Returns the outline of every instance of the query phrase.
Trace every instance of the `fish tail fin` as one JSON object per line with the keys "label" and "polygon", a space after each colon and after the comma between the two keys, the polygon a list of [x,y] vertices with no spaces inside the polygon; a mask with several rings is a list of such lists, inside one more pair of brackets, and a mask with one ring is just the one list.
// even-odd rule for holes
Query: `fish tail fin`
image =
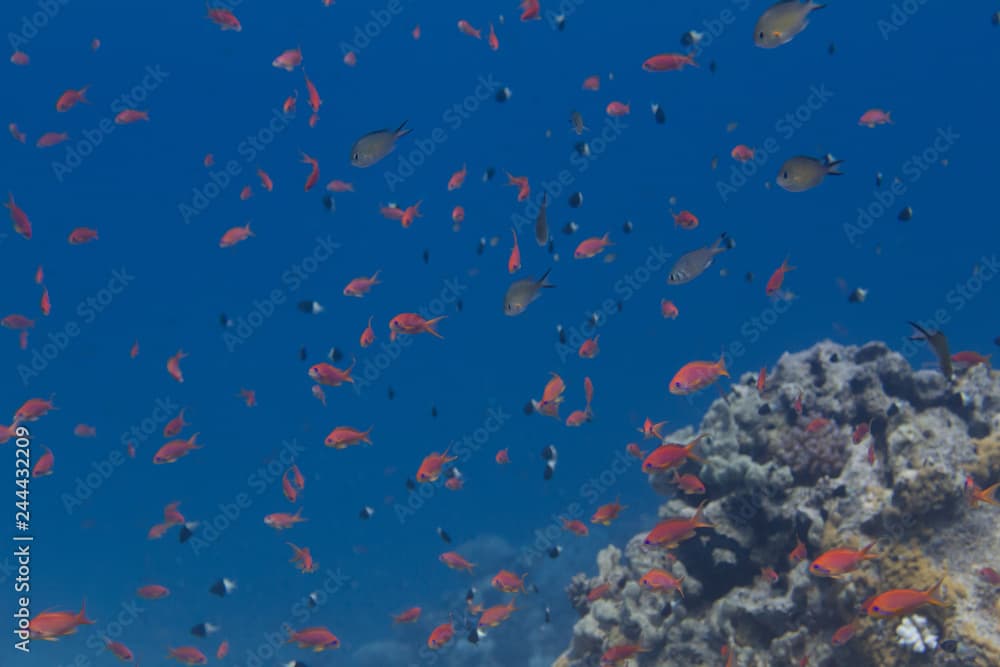
{"label": "fish tail fin", "polygon": [[412,132],[412,128],[405,128],[409,120],[404,120],[399,127],[395,130],[394,134],[397,139],[402,137]]}
{"label": "fish tail fin", "polygon": [[694,516],[693,516],[691,520],[695,527],[714,528],[714,525],[705,521],[703,514],[704,508],[708,501],[704,500],[699,505]]}
{"label": "fish tail fin", "polygon": [[927,602],[933,605],[945,607],[950,606],[947,602],[938,598],[937,594],[946,576],[947,575],[942,575],[935,584],[928,588],[925,592],[927,596]]}
{"label": "fish tail fin", "polygon": [[811,1],[813,0],[810,0],[810,12],[822,9],[826,7],[828,6],[826,4],[816,3]]}
{"label": "fish tail fin", "polygon": [[96,622],[86,617],[85,599],[83,599],[81,604],[81,608],[79,612],[76,616],[76,624],[85,624],[90,625]]}
{"label": "fish tail fin", "polygon": [[448,316],[440,316],[427,321],[425,324],[427,333],[431,334],[438,338],[442,339],[444,338],[433,326]]}
{"label": "fish tail fin", "polygon": [[976,494],[977,498],[983,502],[995,505],[1000,505],[1000,501],[997,500],[996,495],[998,488],[1000,488],[1000,481],[984,489]]}
{"label": "fish tail fin", "polygon": [[378,277],[380,274],[382,269],[378,269],[372,276],[370,280],[371,280],[372,284],[382,284],[378,281]]}
{"label": "fish tail fin", "polygon": [[550,266],[543,274],[539,280],[538,283],[541,288],[552,288],[556,287],[556,285],[549,283],[547,279],[552,269]]}
{"label": "fish tail fin", "polygon": [[877,542],[873,541],[861,549],[860,556],[862,560],[875,560],[881,558],[882,554],[880,553],[870,553],[872,548],[876,546]]}
{"label": "fish tail fin", "polygon": [[683,591],[682,584],[686,577],[686,574],[685,576],[681,576],[677,581],[677,590],[679,594],[680,594],[682,598],[684,597],[684,593]]}
{"label": "fish tail fin", "polygon": [[685,456],[690,459],[700,463],[704,463],[703,459],[693,453],[693,450],[705,436],[705,434],[701,434],[694,439],[685,446]]}
{"label": "fish tail fin", "polygon": [[716,365],[719,375],[727,377],[731,377],[726,367],[725,358],[725,354],[724,350],[720,353],[720,357]]}
{"label": "fish tail fin", "polygon": [[786,256],[783,262],[782,267],[782,271],[785,273],[796,270],[799,267],[791,266],[790,267],[789,263],[790,256]]}
{"label": "fish tail fin", "polygon": [[301,515],[304,508],[304,507],[300,506],[293,516],[296,519],[303,521],[307,520],[306,519],[302,519]]}
{"label": "fish tail fin", "polygon": [[610,232],[606,232],[603,236],[602,238],[602,242],[606,245],[614,245],[610,240]]}
{"label": "fish tail fin", "polygon": [[839,166],[845,161],[837,159],[831,154],[827,154],[824,158],[824,160],[827,175],[843,175],[843,172],[839,171]]}

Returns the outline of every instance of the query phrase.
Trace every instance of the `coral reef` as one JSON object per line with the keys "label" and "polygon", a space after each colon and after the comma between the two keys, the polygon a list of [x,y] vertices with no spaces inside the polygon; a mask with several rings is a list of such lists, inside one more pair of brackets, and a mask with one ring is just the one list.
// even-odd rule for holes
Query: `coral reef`
{"label": "coral reef", "polygon": [[[976,574],[983,566],[1000,566],[1000,509],[989,505],[970,506],[966,499],[966,476],[982,487],[1000,479],[1000,378],[984,365],[971,367],[949,384],[939,371],[913,370],[905,358],[878,341],[852,348],[825,341],[803,352],[783,354],[762,396],[748,373],[709,408],[698,430],[690,427],[665,436],[670,442],[687,442],[696,433],[705,434],[698,451],[705,465],[686,464],[707,486],[706,519],[714,525],[670,552],[644,547],[645,533],[634,536],[623,549],[610,545],[599,554],[596,576],[576,575],[567,591],[580,616],[569,647],[556,663],[560,667],[597,667],[604,649],[622,643],[638,644],[649,650],[628,661],[628,665],[673,667],[721,664],[720,647],[731,645],[738,665],[790,665],[809,655],[809,666],[892,667],[905,665],[1000,666],[1000,642],[996,591]],[[925,606],[913,617],[878,619],[865,618],[861,602],[892,588],[927,589],[944,576],[940,593],[949,606]],[[835,579],[810,575],[808,562],[835,546],[856,549],[873,541],[878,559],[863,562],[856,571]],[[691,516],[692,506],[663,473],[648,476],[653,490],[667,497],[659,516]],[[683,578],[683,596],[650,591],[637,583],[654,566]],[[839,647],[831,643],[833,632],[854,622],[854,635]],[[808,548],[806,562],[790,563],[789,555],[800,539]],[[588,603],[587,592],[606,581],[612,585],[606,597]],[[856,445],[852,436],[860,424],[871,426]],[[762,575],[762,568],[775,568],[777,580]]]}

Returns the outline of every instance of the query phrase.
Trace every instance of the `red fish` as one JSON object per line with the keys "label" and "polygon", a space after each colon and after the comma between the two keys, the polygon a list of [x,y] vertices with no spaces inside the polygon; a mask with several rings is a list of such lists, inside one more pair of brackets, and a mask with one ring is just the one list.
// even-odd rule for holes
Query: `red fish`
{"label": "red fish", "polygon": [[857,621],[852,621],[852,622],[842,626],[835,631],[832,636],[831,643],[835,646],[840,646],[844,645],[853,638],[860,626]]}
{"label": "red fish", "polygon": [[32,477],[37,478],[52,474],[54,465],[54,456],[50,448],[43,446],[45,453],[38,458],[32,470]]}
{"label": "red fish", "polygon": [[578,357],[586,359],[594,359],[599,353],[599,347],[598,345],[599,335],[594,338],[585,340],[580,346],[578,353]]}
{"label": "red fish", "polygon": [[694,447],[698,445],[705,434],[698,436],[685,445],[666,443],[656,448],[647,456],[642,465],[643,472],[647,473],[667,471],[682,466],[688,459],[703,463],[701,459],[693,453]]}
{"label": "red fish", "polygon": [[330,631],[324,627],[317,627],[313,628],[309,628],[298,631],[289,631],[288,643],[296,643],[301,648],[311,649],[315,652],[320,652],[329,649],[336,649],[340,648],[340,640]]}
{"label": "red fish", "polygon": [[618,117],[628,115],[630,114],[630,104],[617,101],[611,101],[606,107],[606,112],[609,117]]}
{"label": "red fish", "polygon": [[416,481],[420,483],[430,483],[436,481],[440,476],[444,465],[458,459],[453,456],[448,456],[448,451],[447,447],[443,453],[433,452],[424,458],[416,474]]}
{"label": "red fish", "polygon": [[78,227],[71,232],[68,238],[68,243],[75,245],[85,244],[98,239],[98,232],[94,229],[83,227]]}
{"label": "red fish", "polygon": [[286,115],[291,115],[295,113],[297,101],[297,90],[295,90],[291,96],[287,97],[282,106],[283,113]]}
{"label": "red fish", "polygon": [[582,521],[576,520],[570,520],[563,518],[562,521],[564,530],[565,530],[581,537],[585,537],[589,535],[589,529]]}
{"label": "red fish", "polygon": [[23,144],[26,142],[26,137],[25,133],[21,132],[18,127],[15,123],[11,123],[8,125],[8,129],[12,137],[17,141]]}
{"label": "red fish", "polygon": [[419,40],[421,36],[421,29],[419,24],[412,29],[411,33],[413,40]]}
{"label": "red fish", "polygon": [[499,41],[494,29],[492,22],[490,22],[489,27],[488,44],[491,50],[497,51],[499,48]]}
{"label": "red fish", "polygon": [[686,577],[675,578],[669,571],[655,568],[649,570],[646,574],[641,577],[639,581],[640,586],[656,592],[670,592],[676,590],[683,597],[682,583]]}
{"label": "red fish", "polygon": [[806,425],[806,431],[809,433],[815,433],[823,430],[832,423],[829,419],[819,417],[812,420]]}
{"label": "red fish", "polygon": [[96,429],[92,426],[82,423],[75,426],[73,432],[76,437],[85,438],[92,438],[96,437]]}
{"label": "red fish", "polygon": [[409,228],[417,218],[423,217],[419,210],[422,201],[419,201],[415,204],[410,206],[403,210],[403,214],[400,218],[400,222],[403,228]]}
{"label": "red fish", "polygon": [[57,111],[61,112],[65,112],[71,109],[77,104],[81,102],[89,104],[89,100],[86,99],[85,94],[90,85],[77,90],[70,89],[64,92],[57,101],[56,106]]}
{"label": "red fish", "polygon": [[250,222],[243,226],[238,226],[231,228],[224,233],[220,240],[219,245],[220,248],[228,248],[244,241],[251,237],[255,236],[250,227]]}
{"label": "red fish", "polygon": [[456,190],[462,187],[466,178],[467,170],[465,163],[459,171],[452,174],[448,182],[447,187],[448,191]]}
{"label": "red fish", "polygon": [[756,385],[757,390],[759,395],[763,395],[765,388],[767,377],[767,371],[766,367],[761,367],[758,377]]}
{"label": "red fish", "polygon": [[674,476],[672,483],[677,484],[678,488],[683,491],[686,495],[702,495],[706,493],[706,489],[704,484],[698,477],[693,474],[689,474],[679,475],[676,469],[673,470]]}
{"label": "red fish", "polygon": [[360,431],[354,428],[347,426],[337,426],[325,438],[324,444],[335,449],[344,449],[350,446],[364,442],[370,445],[373,444],[369,436],[373,427],[365,431]]}
{"label": "red fish", "polygon": [[357,360],[354,360],[349,368],[343,369],[337,368],[328,363],[324,362],[314,365],[309,369],[308,374],[311,379],[318,384],[333,387],[339,386],[344,383],[354,383],[351,373]]}
{"label": "red fish", "polygon": [[465,209],[461,205],[457,205],[453,208],[451,216],[452,220],[456,225],[462,223],[465,218]]}
{"label": "red fish", "polygon": [[952,355],[952,361],[958,364],[969,366],[984,364],[988,367],[990,367],[990,360],[992,355],[988,355],[984,356],[974,351],[961,351]]}
{"label": "red fish", "polygon": [[761,575],[764,580],[772,585],[778,582],[779,578],[779,574],[772,568],[767,566],[761,568]]}
{"label": "red fish", "polygon": [[466,20],[463,19],[458,21],[457,25],[459,30],[463,33],[477,39],[481,39],[481,30],[475,28]]}
{"label": "red fish", "polygon": [[527,575],[525,574],[520,577],[513,573],[502,569],[498,574],[493,577],[491,581],[491,585],[498,590],[505,593],[515,593],[525,591],[524,581]]}
{"label": "red fish", "polygon": [[435,627],[431,633],[427,641],[428,648],[435,650],[442,648],[452,640],[455,631],[453,623],[449,622]]}
{"label": "red fish", "polygon": [[272,61],[272,67],[279,68],[291,72],[303,62],[301,48],[287,49],[283,52]]}
{"label": "red fish", "polygon": [[610,584],[604,583],[592,589],[587,595],[587,601],[592,602],[601,599],[610,592]]}
{"label": "red fish", "polygon": [[619,645],[607,649],[602,655],[600,659],[600,667],[615,667],[638,654],[651,651],[638,645]]}
{"label": "red fish", "polygon": [[290,562],[295,563],[297,568],[303,573],[314,573],[318,568],[318,564],[314,561],[309,548],[301,548],[291,543],[286,543],[293,549],[293,556]]}
{"label": "red fish", "polygon": [[600,76],[596,75],[588,76],[583,82],[582,87],[583,90],[594,91],[598,91],[600,88]]}
{"label": "red fish", "polygon": [[522,0],[520,6],[522,13],[519,19],[523,22],[540,19],[540,0]]}
{"label": "red fish", "polygon": [[[322,104],[322,101],[316,87],[311,81],[307,75],[304,75],[308,94],[308,102],[315,115],[316,113],[317,115]],[[311,126],[315,124],[311,122]]]}
{"label": "red fish", "polygon": [[695,514],[690,518],[671,518],[660,522],[650,531],[644,541],[645,546],[656,546],[668,549],[674,548],[682,542],[695,536],[698,528],[710,528],[714,529],[714,525],[706,522],[703,517],[703,509],[707,501],[703,501],[698,507]]}
{"label": "red fish", "polygon": [[977,571],[978,573],[985,582],[995,586],[1000,586],[1000,573],[989,567],[985,567]]}
{"label": "red fish", "polygon": [[255,391],[243,388],[241,388],[238,397],[242,399],[247,407],[253,407],[257,404]]}
{"label": "red fish", "polygon": [[262,169],[258,167],[257,172],[258,176],[264,189],[269,192],[273,191],[273,182],[270,176]]}
{"label": "red fish", "polygon": [[53,641],[65,636],[75,633],[79,625],[92,625],[96,622],[86,617],[85,600],[78,613],[68,612],[42,612],[29,621],[29,633],[32,638]]}
{"label": "red fish", "polygon": [[265,525],[279,531],[288,529],[297,524],[308,520],[301,516],[303,509],[301,507],[293,514],[279,512],[267,515],[264,519]]}
{"label": "red fish", "polygon": [[149,115],[148,111],[142,111],[131,109],[124,109],[115,116],[114,122],[119,125],[125,125],[134,123],[140,121],[149,121]]}
{"label": "red fish", "polygon": [[15,426],[21,423],[28,422],[33,422],[44,416],[50,411],[56,409],[52,402],[52,397],[48,400],[38,398],[34,398],[26,401],[16,412],[13,418],[13,425]]}
{"label": "red fish", "polygon": [[636,443],[629,443],[626,448],[627,453],[634,458],[642,460],[641,459],[645,458],[646,454]]}
{"label": "red fish", "polygon": [[393,623],[398,624],[414,623],[419,619],[422,612],[422,607],[413,607],[393,616]]}
{"label": "red fish", "polygon": [[11,55],[10,62],[16,65],[21,66],[26,66],[30,64],[30,58],[27,53],[17,50]]}
{"label": "red fish", "polygon": [[390,341],[394,341],[397,336],[402,334],[411,335],[415,335],[423,333],[428,333],[438,338],[444,339],[433,326],[448,316],[441,316],[428,320],[415,313],[401,313],[390,320],[389,326],[391,332],[390,337]]}
{"label": "red fish", "polygon": [[13,330],[21,331],[33,328],[35,324],[34,320],[31,319],[19,314],[11,314],[0,319],[0,326]]}
{"label": "red fish", "polygon": [[370,292],[371,289],[374,285],[383,284],[377,279],[381,271],[377,270],[371,277],[358,277],[351,280],[344,289],[342,293],[346,296],[361,298]]}
{"label": "red fish", "polygon": [[870,432],[874,418],[868,422],[859,424],[855,428],[852,435],[852,440],[853,444],[859,444],[867,437]]}
{"label": "red fish", "polygon": [[855,550],[844,548],[838,548],[825,552],[814,560],[809,567],[809,572],[815,576],[837,578],[854,571],[865,561],[879,559],[881,554],[869,553],[877,542],[872,542],[860,550]]}
{"label": "red fish", "polygon": [[889,124],[894,124],[891,116],[891,112],[887,112],[880,109],[870,109],[862,114],[858,121],[858,125],[865,126],[872,129],[878,125]]}
{"label": "red fish", "polygon": [[321,402],[324,407],[326,406],[326,397],[324,391],[320,385],[313,385],[311,391],[314,397]]}
{"label": "red fish", "polygon": [[766,296],[774,296],[780,289],[784,280],[784,276],[787,272],[795,270],[797,268],[788,265],[788,258],[786,257],[781,265],[770,277],[766,285]]}
{"label": "red fish", "polygon": [[9,209],[11,219],[13,224],[14,230],[24,238],[30,240],[32,236],[32,225],[26,213],[20,208],[16,204],[12,193],[9,193],[9,197],[8,202],[3,205]]}
{"label": "red fish", "polygon": [[189,454],[191,451],[202,448],[204,446],[196,444],[196,438],[200,434],[196,433],[187,440],[177,439],[169,442],[162,446],[153,457],[153,464],[170,464]]}
{"label": "red fish", "polygon": [[357,62],[357,53],[354,51],[348,51],[343,58],[343,62],[348,66],[352,67],[356,66]]}
{"label": "red fish", "polygon": [[68,133],[46,132],[36,141],[36,147],[41,148],[46,148],[54,146],[64,142],[69,139]]}
{"label": "red fish", "polygon": [[864,609],[870,617],[882,618],[908,616],[921,607],[928,604],[936,606],[947,607],[947,603],[937,598],[936,594],[944,580],[943,575],[935,584],[925,590],[901,589],[894,589],[877,595],[865,602]]}
{"label": "red fish", "polygon": [[456,552],[444,552],[439,557],[439,561],[443,563],[451,569],[466,571],[472,574],[474,566],[476,565],[466,560],[466,559]]}
{"label": "red fish", "polygon": [[609,233],[605,233],[602,237],[592,237],[581,242],[574,251],[574,259],[589,259],[603,252],[609,246],[613,245],[609,239]]}
{"label": "red fish", "polygon": [[643,434],[644,439],[652,439],[663,440],[662,432],[662,427],[669,423],[665,421],[657,423],[653,423],[651,419],[647,417],[644,422],[643,426],[637,430]]}
{"label": "red fish", "polygon": [[317,160],[302,152],[301,155],[301,162],[303,163],[310,164],[312,168],[311,172],[304,185],[304,190],[308,192],[318,182],[320,174],[319,165]]}
{"label": "red fish", "polygon": [[174,380],[180,383],[184,381],[182,372],[179,364],[180,360],[189,356],[180,349],[176,354],[169,358],[166,367],[168,372]]}
{"label": "red fish", "polygon": [[170,593],[169,589],[161,585],[153,584],[140,587],[136,592],[138,597],[149,600],[161,599],[167,597]]}
{"label": "red fish", "polygon": [[216,652],[216,659],[221,661],[228,655],[229,651],[229,643],[226,639],[220,643],[220,644]]}
{"label": "red fish", "polygon": [[733,159],[739,162],[748,162],[754,158],[755,150],[743,144],[739,144],[732,149],[730,154]]}
{"label": "red fish", "polygon": [[652,72],[656,72],[677,71],[682,69],[686,66],[698,67],[698,65],[693,59],[693,55],[687,55],[672,53],[654,55],[643,62],[642,67],[645,71]]}
{"label": "red fish", "polygon": [[242,189],[239,196],[241,201],[246,201],[252,197],[252,189],[250,185],[245,185]]}
{"label": "red fish", "polygon": [[509,257],[507,266],[509,274],[512,274],[521,269],[521,257],[517,237],[516,230],[512,228],[513,240],[513,246]]}
{"label": "red fish", "polygon": [[105,639],[105,648],[116,657],[123,662],[134,662],[138,664],[131,650],[123,644],[109,639]]}
{"label": "red fish", "polygon": [[995,496],[997,489],[1000,488],[1000,482],[994,484],[984,489],[980,488],[975,482],[972,477],[967,477],[965,483],[965,491],[968,497],[971,506],[976,507],[979,502],[1000,506],[1000,501],[997,500]]}
{"label": "red fish", "polygon": [[676,319],[679,315],[679,311],[676,305],[670,300],[663,299],[661,302],[661,314],[664,319]]}
{"label": "red fish", "polygon": [[796,546],[788,555],[788,560],[791,566],[794,566],[808,557],[806,545],[798,538]]}
{"label": "red fish", "polygon": [[171,438],[179,434],[183,427],[189,425],[188,423],[184,421],[184,408],[182,408],[177,416],[169,421],[165,426],[163,430],[163,436],[166,438]]}
{"label": "red fish", "polygon": [[326,189],[331,192],[354,192],[353,184],[340,180],[334,179],[327,184]]}
{"label": "red fish", "polygon": [[725,365],[725,358],[723,354],[717,362],[697,361],[690,362],[681,368],[670,382],[670,393],[677,395],[688,395],[701,390],[711,385],[721,377],[730,377]]}
{"label": "red fish", "polygon": [[372,325],[373,317],[369,317],[367,326],[361,334],[359,342],[362,348],[367,348],[375,341],[375,334]]}
{"label": "red fish", "polygon": [[674,214],[671,210],[671,214],[674,220],[675,227],[680,227],[681,229],[690,230],[697,228],[700,223],[699,219],[692,212],[683,209],[680,213]]}
{"label": "red fish", "polygon": [[517,197],[517,202],[524,202],[530,195],[530,185],[528,177],[524,176],[515,176],[508,172],[507,171],[508,181],[507,185],[517,186],[519,189]]}
{"label": "red fish", "polygon": [[220,27],[221,30],[225,31],[229,30],[237,32],[241,31],[242,27],[240,22],[234,14],[228,8],[207,8],[207,18]]}
{"label": "red fish", "polygon": [[511,599],[509,603],[505,605],[498,605],[485,609],[479,619],[477,625],[478,629],[491,628],[496,627],[505,621],[509,619],[510,615],[518,609],[514,605],[515,600]]}
{"label": "red fish", "polygon": [[614,502],[603,505],[597,508],[591,518],[591,523],[609,526],[619,516],[620,512],[628,507],[621,504],[617,497]]}

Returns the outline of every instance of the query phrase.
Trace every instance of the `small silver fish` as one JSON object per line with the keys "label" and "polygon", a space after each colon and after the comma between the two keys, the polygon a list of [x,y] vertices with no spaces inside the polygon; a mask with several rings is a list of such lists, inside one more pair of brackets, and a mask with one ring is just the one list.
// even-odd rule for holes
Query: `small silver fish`
{"label": "small silver fish", "polygon": [[832,155],[828,155],[822,159],[805,156],[796,156],[789,159],[782,165],[776,181],[779,186],[790,192],[803,192],[820,185],[827,175],[843,175],[837,168],[844,161],[834,159]]}
{"label": "small silver fish", "polygon": [[716,255],[735,247],[735,242],[724,232],[711,247],[705,247],[689,252],[681,257],[672,268],[667,280],[668,284],[675,285],[684,284],[693,280],[702,274],[706,269],[710,267]]}
{"label": "small silver fish", "polygon": [[395,131],[384,129],[368,133],[356,141],[351,149],[351,162],[353,166],[364,168],[372,166],[381,160],[394,150],[396,141],[413,130],[405,128],[407,121],[404,121]]}
{"label": "small silver fish", "polygon": [[571,114],[570,121],[576,134],[581,135],[585,130],[590,129],[585,126],[582,116],[579,112],[573,111]]}
{"label": "small silver fish", "polygon": [[519,280],[513,283],[506,292],[504,303],[505,314],[509,316],[515,316],[524,312],[528,305],[540,297],[542,289],[556,287],[546,281],[551,269],[548,269],[537,281],[531,278]]}
{"label": "small silver fish", "polygon": [[804,3],[794,0],[782,0],[773,5],[762,14],[755,25],[754,34],[755,45],[761,48],[771,49],[788,43],[808,26],[810,14],[814,11],[826,6],[809,0]]}
{"label": "small silver fish", "polygon": [[536,243],[540,246],[544,246],[548,243],[549,235],[547,224],[547,215],[546,211],[547,203],[547,193],[543,192],[543,198],[538,215],[536,219],[535,228],[535,237]]}

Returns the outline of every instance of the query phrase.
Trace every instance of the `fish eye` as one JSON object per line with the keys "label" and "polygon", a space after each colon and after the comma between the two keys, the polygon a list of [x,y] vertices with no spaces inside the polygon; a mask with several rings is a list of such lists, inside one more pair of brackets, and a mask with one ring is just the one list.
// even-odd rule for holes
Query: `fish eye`
{"label": "fish eye", "polygon": [[789,178],[788,173],[786,170],[784,173],[783,171],[783,178],[787,180]]}
{"label": "fish eye", "polygon": [[358,154],[357,152],[353,154],[352,159],[354,160],[358,160],[359,158],[359,152]]}
{"label": "fish eye", "polygon": [[765,34],[762,30],[758,35],[758,38],[762,40],[764,39]]}

